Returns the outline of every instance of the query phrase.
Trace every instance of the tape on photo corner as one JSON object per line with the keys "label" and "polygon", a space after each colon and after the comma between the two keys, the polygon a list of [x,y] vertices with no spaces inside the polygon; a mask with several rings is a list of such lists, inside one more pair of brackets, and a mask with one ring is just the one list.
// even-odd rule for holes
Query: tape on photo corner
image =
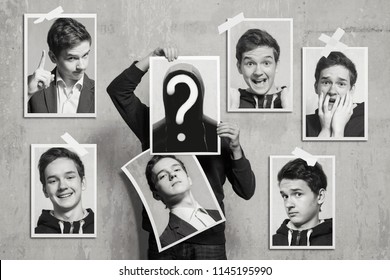
{"label": "tape on photo corner", "polygon": [[296,147],[292,153],[294,155],[306,161],[309,166],[314,166],[316,163],[318,159],[309,153],[297,147]]}
{"label": "tape on photo corner", "polygon": [[45,19],[49,21],[55,18],[59,17],[60,14],[64,12],[64,11],[62,7],[63,6],[59,6],[45,15],[41,17],[34,21],[34,24],[37,24],[43,22]]}
{"label": "tape on photo corner", "polygon": [[60,137],[75,150],[77,154],[81,157],[86,156],[84,155],[88,154],[88,151],[72,137],[69,133],[66,133]]}
{"label": "tape on photo corner", "polygon": [[335,32],[332,37],[326,36],[328,35],[322,34],[319,38],[319,40],[325,43],[326,43],[326,45],[323,50],[321,54],[322,56],[327,57],[329,56],[330,52],[335,51],[339,51],[343,52],[348,46],[339,41],[341,38],[345,33],[344,29],[338,28]]}
{"label": "tape on photo corner", "polygon": [[218,26],[219,35],[230,29],[244,20],[244,15],[242,11],[241,13],[237,15],[231,19],[228,19],[227,22],[224,23]]}

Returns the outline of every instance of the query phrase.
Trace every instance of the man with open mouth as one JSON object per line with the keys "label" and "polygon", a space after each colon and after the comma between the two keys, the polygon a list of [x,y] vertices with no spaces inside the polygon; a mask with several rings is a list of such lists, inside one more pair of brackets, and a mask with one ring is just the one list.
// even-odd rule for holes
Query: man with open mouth
{"label": "man with open mouth", "polygon": [[82,205],[82,191],[86,190],[86,185],[84,165],[77,154],[65,148],[58,147],[50,149],[41,155],[38,165],[40,176],[40,180],[42,184],[45,197],[50,199],[53,205],[53,210],[43,210],[35,230],[36,234],[94,234],[94,212],[90,208],[84,209]]}
{"label": "man with open mouth", "polygon": [[265,31],[258,29],[249,29],[241,36],[237,43],[236,48],[237,67],[238,71],[242,76],[248,87],[247,89],[230,89],[229,95],[230,101],[230,109],[268,108],[272,109],[277,108],[288,108],[288,104],[287,99],[288,91],[286,86],[277,87],[274,82],[278,66],[280,54],[280,48],[276,40],[269,34]]}
{"label": "man with open mouth", "polygon": [[318,61],[315,72],[315,90],[318,97],[318,108],[313,115],[306,115],[306,137],[336,138],[349,137],[364,137],[364,103],[354,104],[353,99],[357,77],[357,72],[354,63],[346,56],[340,52],[331,52],[327,58],[323,57]]}

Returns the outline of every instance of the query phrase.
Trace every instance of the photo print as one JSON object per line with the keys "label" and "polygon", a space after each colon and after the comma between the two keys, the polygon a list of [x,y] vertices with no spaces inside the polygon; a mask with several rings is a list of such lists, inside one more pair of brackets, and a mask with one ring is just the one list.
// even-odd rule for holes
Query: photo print
{"label": "photo print", "polygon": [[335,249],[335,156],[313,156],[317,158],[315,165],[310,165],[303,159],[292,156],[270,156],[270,249]]}
{"label": "photo print", "polygon": [[227,104],[229,112],[291,112],[293,107],[293,20],[288,18],[284,19],[273,19],[247,18],[237,25],[228,30],[228,61]]}
{"label": "photo print", "polygon": [[216,132],[216,127],[220,120],[219,100],[220,92],[219,57],[189,57],[183,56],[172,62],[168,62],[165,58],[157,57],[150,58],[150,116],[151,154],[186,154],[203,155],[220,154],[220,140]]}
{"label": "photo print", "polygon": [[156,240],[159,252],[163,251],[173,246],[221,223],[225,221],[224,215],[219,205],[203,170],[195,156],[183,155],[151,155],[149,150],[147,150],[124,165],[122,169],[131,181],[138,193],[150,220]]}
{"label": "photo print", "polygon": [[96,48],[97,44],[96,35],[96,14],[64,14],[49,21],[45,20],[39,23],[34,22],[44,14],[24,14],[24,117],[96,117],[96,96],[95,92],[96,84]]}
{"label": "photo print", "polygon": [[85,238],[96,237],[97,224],[96,220],[97,214],[97,202],[96,185],[97,167],[96,144],[82,144],[81,146],[89,152],[81,157],[72,146],[67,144],[31,144],[31,237],[68,238]]}

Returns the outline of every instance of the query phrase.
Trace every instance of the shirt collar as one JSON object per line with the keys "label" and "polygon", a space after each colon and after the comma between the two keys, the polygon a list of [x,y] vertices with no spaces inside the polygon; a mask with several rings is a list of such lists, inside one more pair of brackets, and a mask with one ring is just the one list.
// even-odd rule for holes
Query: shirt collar
{"label": "shirt collar", "polygon": [[[58,69],[56,69],[56,82],[57,86],[59,84],[67,86],[66,85],[66,84],[64,80],[62,78],[59,72],[58,73]],[[77,81],[73,87],[73,88],[78,87],[79,87],[80,92],[81,91],[83,87],[84,75],[82,75],[82,77]]]}
{"label": "shirt collar", "polygon": [[172,209],[171,208],[171,212],[180,218],[188,222],[189,221],[191,220],[198,210],[203,213],[207,215],[208,215],[208,213],[203,207],[199,205],[199,203],[195,201],[195,206],[193,207],[176,207]]}

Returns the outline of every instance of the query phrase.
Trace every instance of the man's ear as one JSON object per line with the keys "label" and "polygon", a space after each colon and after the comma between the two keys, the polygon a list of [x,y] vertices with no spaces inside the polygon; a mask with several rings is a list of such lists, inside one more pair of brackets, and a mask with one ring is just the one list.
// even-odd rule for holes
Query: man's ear
{"label": "man's ear", "polygon": [[86,190],[87,187],[85,175],[81,180],[82,191]]}
{"label": "man's ear", "polygon": [[46,198],[49,198],[49,196],[46,190],[46,186],[44,184],[42,189],[44,194]]}
{"label": "man's ear", "polygon": [[236,64],[238,70],[240,74],[242,74],[241,65],[241,64],[238,60]]}
{"label": "man's ear", "polygon": [[318,84],[316,81],[314,84],[314,88],[317,95],[318,95],[317,88]]}
{"label": "man's ear", "polygon": [[317,196],[318,203],[320,206],[324,203],[326,194],[326,190],[322,188],[319,191],[318,198]]}
{"label": "man's ear", "polygon": [[48,54],[52,62],[52,63],[57,64],[57,59],[54,53],[50,50],[49,50]]}

